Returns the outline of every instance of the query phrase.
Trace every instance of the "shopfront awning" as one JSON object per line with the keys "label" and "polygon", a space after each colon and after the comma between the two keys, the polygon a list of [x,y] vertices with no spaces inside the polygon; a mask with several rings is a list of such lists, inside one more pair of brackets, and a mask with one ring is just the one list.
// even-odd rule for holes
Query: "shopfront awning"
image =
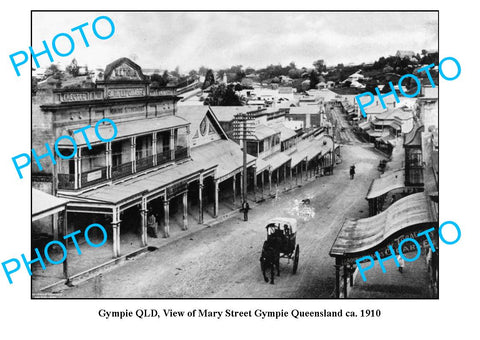
{"label": "shopfront awning", "polygon": [[390,135],[384,136],[377,138],[377,142],[378,141],[384,144],[388,144],[392,146],[395,146],[397,143],[397,137],[394,136],[389,134]]}
{"label": "shopfront awning", "polygon": [[308,160],[312,159],[321,153],[322,153],[322,145],[319,141],[315,140],[310,140],[312,141],[307,141],[306,140],[305,145],[297,146],[297,151],[291,155],[292,157],[292,161],[291,165],[292,167],[297,165],[298,164],[303,160],[310,161]]}
{"label": "shopfront awning", "polygon": [[405,187],[405,172],[404,168],[399,170],[391,171],[385,173],[379,178],[373,180],[369,189],[367,193],[366,199],[372,199],[378,197],[396,189],[400,189]]}
{"label": "shopfront awning", "polygon": [[266,170],[270,168],[270,167],[269,163],[260,158],[257,158],[256,161],[256,173],[257,175]]}
{"label": "shopfront awning", "polygon": [[[200,162],[205,166],[211,166],[218,165],[215,177],[221,181],[232,176],[237,171],[243,169],[243,152],[240,146],[231,140],[220,140],[211,142],[201,146],[191,149],[191,156],[193,161]],[[247,154],[247,166],[250,167],[255,163],[256,158]]]}
{"label": "shopfront awning", "polygon": [[81,202],[99,203],[113,205],[118,205],[138,199],[140,197],[159,190],[162,190],[179,182],[191,180],[197,176],[202,172],[209,171],[215,168],[217,165],[205,164],[194,160],[162,169],[133,178],[126,181],[104,186],[81,194],[71,198]]}
{"label": "shopfront awning", "polygon": [[377,215],[359,220],[349,219],[345,220],[335,241],[330,251],[330,256],[340,256],[355,257],[362,253],[369,252],[376,247],[380,246],[409,227],[438,222],[433,212],[430,199],[423,192],[409,195],[392,204],[388,209]]}
{"label": "shopfront awning", "polygon": [[358,126],[360,129],[364,131],[369,129],[371,125],[372,124],[368,121],[364,121],[366,122],[359,123]]}
{"label": "shopfront awning", "polygon": [[[124,138],[136,135],[151,133],[155,131],[167,130],[176,127],[186,126],[191,124],[184,119],[178,116],[171,115],[171,116],[138,120],[134,120],[126,122],[116,122],[113,120],[117,129],[117,135],[113,141]],[[98,128],[98,132],[101,137],[105,139],[110,139],[113,135],[114,130],[110,124],[106,123]],[[90,128],[85,130],[84,131],[90,143],[91,144],[102,143],[95,133],[95,125]],[[69,130],[69,131],[78,146],[87,146],[86,142],[82,132],[72,134],[75,129]],[[62,147],[72,147],[72,143],[66,139],[62,139],[58,145]]]}
{"label": "shopfront awning", "polygon": [[61,198],[56,197],[39,190],[32,188],[32,221],[35,221],[47,216],[49,216],[59,212],[65,210],[68,200]]}
{"label": "shopfront awning", "polygon": [[263,162],[264,160],[269,166],[270,167],[270,171],[274,171],[275,170],[284,164],[290,161],[291,157],[281,152],[278,152],[265,158],[263,158]]}
{"label": "shopfront awning", "polygon": [[291,155],[291,166],[293,167],[297,166],[300,162],[307,159],[306,153],[297,151]]}

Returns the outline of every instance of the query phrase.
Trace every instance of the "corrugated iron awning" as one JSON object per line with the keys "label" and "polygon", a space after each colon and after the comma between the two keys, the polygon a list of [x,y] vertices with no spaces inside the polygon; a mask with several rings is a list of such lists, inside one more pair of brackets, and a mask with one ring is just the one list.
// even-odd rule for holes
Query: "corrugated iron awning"
{"label": "corrugated iron awning", "polygon": [[398,189],[405,187],[405,172],[404,168],[399,170],[391,171],[384,174],[379,178],[373,180],[371,185],[366,195],[366,199],[372,199],[378,197],[387,193],[393,190]]}
{"label": "corrugated iron awning", "polygon": [[360,253],[369,251],[378,246],[391,237],[404,229],[417,225],[438,222],[432,211],[430,199],[424,192],[409,195],[399,200],[393,204],[385,211],[377,215],[362,219],[345,219],[339,233],[330,251],[330,256],[349,256],[354,257]]}
{"label": "corrugated iron awning", "polygon": [[61,198],[56,197],[39,190],[32,188],[32,221],[35,221],[44,217],[52,215],[65,209],[68,202],[68,200]]}

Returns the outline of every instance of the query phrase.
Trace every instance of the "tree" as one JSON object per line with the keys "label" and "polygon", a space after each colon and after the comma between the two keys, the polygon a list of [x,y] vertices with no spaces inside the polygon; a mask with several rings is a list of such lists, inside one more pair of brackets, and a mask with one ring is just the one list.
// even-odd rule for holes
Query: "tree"
{"label": "tree", "polygon": [[73,76],[73,77],[77,77],[79,74],[79,67],[77,62],[75,58],[71,60],[71,62],[66,68],[66,72]]}
{"label": "tree", "polygon": [[318,72],[320,73],[326,71],[326,66],[323,59],[316,60],[318,61],[313,62],[313,65]]}
{"label": "tree", "polygon": [[49,77],[50,76],[54,78],[55,79],[60,79],[63,77],[63,73],[60,70],[57,65],[53,64],[52,64],[46,69],[45,76]]}
{"label": "tree", "polygon": [[158,73],[154,73],[151,77],[151,86],[154,87],[163,87],[167,85],[168,81],[167,81],[159,74]]}
{"label": "tree", "polygon": [[309,75],[310,85],[310,89],[315,89],[317,84],[319,83],[319,81],[317,73],[315,70],[312,70]]}
{"label": "tree", "polygon": [[215,79],[214,77],[213,70],[209,69],[206,73],[205,78],[204,85],[203,83],[202,89],[205,89],[211,86],[215,83]]}
{"label": "tree", "polygon": [[204,103],[213,106],[238,106],[242,105],[240,98],[235,93],[233,85],[226,86],[224,83],[221,83],[212,87],[210,95]]}
{"label": "tree", "polygon": [[165,84],[169,84],[168,83],[170,79],[170,78],[169,74],[167,70],[165,70],[162,76],[163,80],[164,80]]}
{"label": "tree", "polygon": [[302,74],[301,75],[302,71],[298,69],[291,68],[288,72],[287,76],[291,78],[292,79],[296,79],[301,78]]}

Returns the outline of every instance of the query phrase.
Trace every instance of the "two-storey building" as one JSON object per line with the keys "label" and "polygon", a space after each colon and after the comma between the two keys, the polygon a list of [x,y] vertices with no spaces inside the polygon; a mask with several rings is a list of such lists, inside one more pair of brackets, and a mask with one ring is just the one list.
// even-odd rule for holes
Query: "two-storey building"
{"label": "two-storey building", "polygon": [[[176,218],[183,229],[188,228],[189,188],[194,181],[199,204],[198,221],[203,221],[203,190],[210,191],[216,196],[214,177],[218,166],[203,159],[193,160],[190,153],[190,129],[191,123],[177,114],[176,102],[180,99],[176,94],[175,88],[156,88],[152,86],[138,65],[126,58],[121,58],[106,66],[103,80],[97,81],[94,88],[60,88],[47,93],[39,93],[33,98],[32,117],[32,146],[39,155],[46,153],[45,143],[53,147],[56,138],[67,134],[76,140],[77,148],[74,158],[66,160],[55,157],[55,164],[48,158],[41,158],[42,171],[34,164],[32,168],[32,186],[45,192],[67,199],[68,230],[79,230],[93,223],[100,223],[106,227],[112,244],[114,257],[119,257],[121,245],[127,252],[148,245],[147,220],[153,214],[161,226],[165,238],[170,235],[170,218]],[[117,128],[117,135],[114,140],[106,143],[98,139],[93,127],[103,117],[113,120]],[[58,146],[62,154],[68,155],[73,152],[74,147],[68,139],[62,139]],[[101,136],[112,136],[112,125],[104,124],[97,129]],[[74,132],[88,125],[93,126],[85,131],[85,135]],[[218,211],[218,200],[213,197],[214,211]],[[57,223],[54,221],[42,220],[37,223]]]}

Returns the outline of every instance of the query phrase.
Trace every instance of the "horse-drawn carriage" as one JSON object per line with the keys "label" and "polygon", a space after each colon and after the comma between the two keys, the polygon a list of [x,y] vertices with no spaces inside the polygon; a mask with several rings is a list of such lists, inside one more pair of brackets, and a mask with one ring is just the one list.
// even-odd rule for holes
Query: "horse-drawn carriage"
{"label": "horse-drawn carriage", "polygon": [[297,272],[299,257],[299,246],[296,242],[297,222],[295,218],[276,218],[269,221],[266,227],[267,234],[267,238],[263,245],[261,258],[260,259],[262,272],[266,282],[269,282],[265,272],[269,269],[271,270],[271,278],[270,283],[274,284],[274,269],[277,268],[277,276],[280,276],[279,263],[280,258],[287,258],[289,261],[293,259],[293,274]]}

